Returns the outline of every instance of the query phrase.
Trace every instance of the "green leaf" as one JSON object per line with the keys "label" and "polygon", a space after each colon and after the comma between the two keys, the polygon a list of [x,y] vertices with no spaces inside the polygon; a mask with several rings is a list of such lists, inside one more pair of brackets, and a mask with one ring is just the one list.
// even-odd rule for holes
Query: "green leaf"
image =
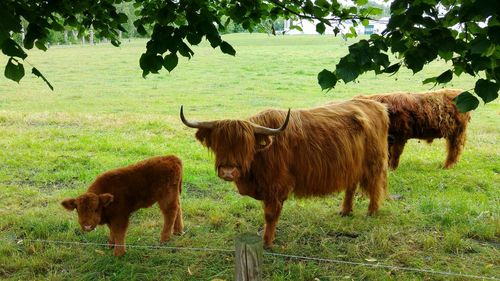
{"label": "green leaf", "polygon": [[357,35],[357,33],[354,27],[351,26],[349,30],[350,30],[350,35],[351,33],[353,37],[356,37]]}
{"label": "green leaf", "polygon": [[162,67],[163,63],[163,59],[162,57],[158,55],[154,55],[146,53],[143,53],[140,58],[140,66],[143,71],[143,76],[145,79],[145,76],[151,72],[152,73],[158,73],[158,72]]}
{"label": "green leaf", "polygon": [[221,45],[220,43],[220,48],[223,53],[228,54],[234,56],[235,56],[236,52],[232,46],[228,43],[226,41],[222,41]]}
{"label": "green leaf", "polygon": [[178,46],[178,50],[181,55],[190,59],[194,53],[189,47],[188,45],[181,41],[179,45]]}
{"label": "green leaf", "polygon": [[53,86],[50,83],[40,71],[34,67],[32,69],[32,74],[36,75],[38,77],[43,79],[43,80],[48,86],[51,90],[54,90]]}
{"label": "green leaf", "polygon": [[177,66],[178,62],[178,57],[176,53],[170,53],[164,57],[163,66],[170,72]]}
{"label": "green leaf", "polygon": [[354,80],[359,76],[358,71],[358,66],[354,63],[341,60],[337,65],[336,68],[335,72],[336,76],[344,81],[344,83],[347,83]]}
{"label": "green leaf", "polygon": [[334,73],[325,69],[324,69],[318,74],[317,78],[318,80],[318,84],[321,86],[322,90],[329,89],[333,88],[336,84],[337,80],[337,78]]}
{"label": "green leaf", "polygon": [[386,73],[396,73],[399,69],[401,66],[401,64],[399,63],[395,63],[397,64],[394,64],[386,68],[385,68],[383,72]]}
{"label": "green leaf", "polygon": [[190,33],[188,33],[186,37],[187,41],[192,45],[197,45],[201,42],[202,38],[202,35],[200,33],[192,32]]}
{"label": "green leaf", "polygon": [[327,8],[331,5],[330,4],[327,0],[316,0],[315,3],[316,5],[322,7]]}
{"label": "green leaf", "polygon": [[354,0],[354,3],[358,6],[362,6],[367,4],[368,2],[368,0]]}
{"label": "green leaf", "polygon": [[447,61],[453,58],[453,52],[449,51],[445,51],[439,50],[438,51],[439,56]]}
{"label": "green leaf", "polygon": [[24,59],[28,56],[27,55],[17,43],[13,40],[9,38],[10,39],[5,40],[2,46],[2,52],[6,55],[12,57],[18,57]]}
{"label": "green leaf", "polygon": [[381,15],[383,13],[383,9],[375,7],[370,7],[369,12],[370,15]]}
{"label": "green leaf", "polygon": [[490,46],[491,42],[487,39],[483,37],[477,37],[470,43],[471,45],[471,53],[474,54],[481,54],[487,51]]}
{"label": "green leaf", "polygon": [[436,78],[436,82],[441,84],[446,83],[452,80],[453,74],[454,73],[450,70],[447,70],[441,74]]}
{"label": "green leaf", "polygon": [[302,27],[301,27],[297,25],[290,25],[289,29],[290,28],[291,29],[295,29],[302,32],[303,31]]}
{"label": "green leaf", "polygon": [[367,26],[369,25],[369,20],[367,19],[363,19],[362,21],[362,25],[366,27]]}
{"label": "green leaf", "polygon": [[212,47],[213,48],[214,48],[218,47],[221,43],[222,42],[221,38],[218,34],[214,35],[210,34],[208,34],[207,33],[206,38],[210,43]]}
{"label": "green leaf", "polygon": [[143,35],[143,36],[147,34],[147,32],[145,28],[142,24],[138,24],[136,28],[136,29],[138,33],[138,34]]}
{"label": "green leaf", "polygon": [[45,51],[47,50],[47,47],[45,46],[45,42],[42,41],[42,40],[38,40],[35,42],[35,46],[39,49]]}
{"label": "green leaf", "polygon": [[425,81],[424,79],[422,83],[424,84],[433,83],[437,83],[437,77],[429,77],[431,78],[426,78]]}
{"label": "green leaf", "polygon": [[6,65],[4,74],[6,78],[10,79],[19,83],[19,81],[24,77],[25,73],[23,65],[12,58],[11,57],[8,61],[7,65]]}
{"label": "green leaf", "polygon": [[425,62],[425,58],[422,57],[421,53],[413,49],[412,49],[407,52],[405,57],[404,60],[406,64],[407,67],[412,70],[414,74],[422,70],[423,66]]}
{"label": "green leaf", "polygon": [[461,112],[467,112],[476,108],[479,104],[479,100],[469,92],[467,91],[463,92],[454,99],[455,105],[456,103],[457,109]]}
{"label": "green leaf", "polygon": [[319,34],[323,34],[325,32],[326,28],[324,23],[320,22],[321,23],[316,24],[316,32],[321,33]]}
{"label": "green leaf", "polygon": [[487,103],[492,101],[498,98],[498,92],[500,88],[500,85],[497,83],[483,79],[479,79],[476,83],[474,89],[476,94],[481,97],[484,102]]}
{"label": "green leaf", "polygon": [[493,43],[497,45],[500,45],[500,26],[498,25],[494,26],[489,27],[487,32],[489,38],[492,42]]}

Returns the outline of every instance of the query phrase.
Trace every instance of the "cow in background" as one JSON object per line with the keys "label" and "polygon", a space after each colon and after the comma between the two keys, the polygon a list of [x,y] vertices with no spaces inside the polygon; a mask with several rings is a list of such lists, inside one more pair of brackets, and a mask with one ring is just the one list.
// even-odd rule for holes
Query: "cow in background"
{"label": "cow in background", "polygon": [[390,155],[389,166],[392,169],[396,169],[399,164],[399,159],[401,154],[408,139],[421,139],[430,143],[436,138],[445,138],[447,143],[447,157],[443,168],[450,168],[454,166],[459,159],[465,143],[467,126],[470,119],[470,113],[460,113],[452,100],[463,91],[459,90],[444,89],[441,90],[423,93],[412,93],[402,92],[387,94],[382,94],[356,97],[356,99],[370,99],[384,103],[388,109],[390,120],[389,134],[390,138],[389,145],[389,151]]}
{"label": "cow in background", "polygon": [[324,196],[336,192],[345,191],[345,196],[342,204],[341,215],[348,215],[352,212],[353,197],[359,183],[362,190],[370,199],[367,213],[374,214],[387,193],[387,143],[389,120],[386,108],[381,103],[368,100],[354,100],[301,110],[296,110],[292,113],[279,110],[266,110],[245,120],[224,120],[201,122],[186,120],[181,106],[180,117],[186,126],[198,129],[195,135],[200,142],[215,154],[215,166],[218,176],[227,181],[234,181],[240,194],[252,197],[263,202],[265,220],[264,243],[266,247],[271,247],[275,236],[276,225],[285,200],[292,194],[298,197]]}
{"label": "cow in background", "polygon": [[129,166],[108,171],[98,176],[85,193],[75,198],[66,199],[61,203],[63,207],[69,210],[77,210],[79,222],[83,231],[91,231],[98,225],[107,224],[110,230],[109,245],[114,248],[114,256],[122,256],[125,252],[125,236],[131,214],[138,209],[149,207],[157,201],[164,218],[164,223],[160,241],[162,243],[168,240],[172,233],[181,234],[183,230],[183,224],[180,197],[182,181],[182,161],[175,156],[160,156],[148,159]]}

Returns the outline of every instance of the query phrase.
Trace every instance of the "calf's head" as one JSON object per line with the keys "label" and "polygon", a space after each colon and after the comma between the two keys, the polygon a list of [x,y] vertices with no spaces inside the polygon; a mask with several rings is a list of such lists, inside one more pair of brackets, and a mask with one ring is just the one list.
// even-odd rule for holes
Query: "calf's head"
{"label": "calf's head", "polygon": [[191,121],[186,120],[183,113],[183,108],[181,105],[180,116],[183,123],[187,126],[193,128],[197,128],[196,137],[202,144],[214,152],[216,158],[215,165],[219,177],[227,181],[235,181],[241,176],[245,175],[249,170],[255,154],[270,147],[273,142],[273,136],[280,133],[287,127],[290,116],[290,109],[281,127],[276,129],[264,127],[245,120],[223,120],[203,122]]}
{"label": "calf's head", "polygon": [[90,192],[88,192],[81,195],[76,198],[71,198],[63,200],[61,203],[63,207],[70,211],[75,209],[77,210],[79,223],[83,231],[90,231],[94,229],[99,224],[101,220],[101,216],[103,209],[107,207],[111,202],[112,204],[114,198],[112,194],[106,193],[98,195]]}

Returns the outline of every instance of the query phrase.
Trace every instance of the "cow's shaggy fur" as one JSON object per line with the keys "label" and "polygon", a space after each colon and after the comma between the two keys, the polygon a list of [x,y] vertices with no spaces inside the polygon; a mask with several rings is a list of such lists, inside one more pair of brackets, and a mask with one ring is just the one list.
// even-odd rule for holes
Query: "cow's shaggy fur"
{"label": "cow's shaggy fur", "polygon": [[389,132],[390,140],[389,147],[390,159],[389,165],[391,169],[396,169],[399,164],[399,159],[407,140],[412,138],[425,140],[430,143],[436,138],[445,138],[447,143],[447,158],[444,164],[444,168],[450,168],[455,165],[459,158],[464,146],[466,138],[466,130],[470,117],[470,113],[460,113],[452,100],[463,91],[459,90],[443,89],[437,91],[422,93],[401,93],[384,94],[356,97],[359,98],[366,98],[378,101],[384,103],[388,108],[390,119],[390,125]]}
{"label": "cow's shaggy fur", "polygon": [[368,209],[369,214],[375,213],[386,194],[387,158],[387,133],[389,121],[386,109],[381,103],[367,100],[357,100],[331,104],[311,109],[292,111],[288,126],[280,134],[273,136],[254,133],[254,124],[272,128],[280,128],[287,113],[279,110],[267,110],[245,120],[226,120],[214,121],[212,128],[200,128],[196,133],[196,138],[215,153],[215,164],[219,177],[234,181],[240,193],[263,201],[265,220],[264,242],[267,247],[271,246],[275,236],[275,229],[284,202],[290,194],[300,197],[323,196],[336,192],[346,191],[341,211],[341,215],[349,215],[352,209],[353,199],[358,183],[371,200]]}
{"label": "cow's shaggy fur", "polygon": [[162,156],[148,159],[129,166],[108,171],[98,176],[85,193],[76,198],[66,199],[61,204],[68,210],[77,210],[79,222],[83,231],[91,231],[98,225],[107,224],[110,230],[109,243],[110,247],[114,247],[114,256],[122,256],[125,252],[125,236],[131,213],[141,208],[149,207],[157,201],[164,217],[164,225],[161,234],[160,242],[164,242],[170,238],[172,231],[176,234],[182,233],[183,225],[180,197],[182,181],[182,161],[175,156]]}

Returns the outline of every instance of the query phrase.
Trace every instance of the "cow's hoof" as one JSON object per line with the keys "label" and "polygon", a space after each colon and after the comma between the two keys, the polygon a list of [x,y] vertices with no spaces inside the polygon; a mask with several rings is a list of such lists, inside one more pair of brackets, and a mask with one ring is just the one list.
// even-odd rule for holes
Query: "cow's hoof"
{"label": "cow's hoof", "polygon": [[264,243],[264,249],[269,250],[271,250],[273,246],[273,244],[272,243],[268,244],[269,243]]}
{"label": "cow's hoof", "polygon": [[114,256],[119,257],[125,255],[125,251],[124,250],[122,251],[114,251]]}
{"label": "cow's hoof", "polygon": [[340,216],[345,217],[351,216],[352,212],[350,211],[340,211],[339,214]]}

